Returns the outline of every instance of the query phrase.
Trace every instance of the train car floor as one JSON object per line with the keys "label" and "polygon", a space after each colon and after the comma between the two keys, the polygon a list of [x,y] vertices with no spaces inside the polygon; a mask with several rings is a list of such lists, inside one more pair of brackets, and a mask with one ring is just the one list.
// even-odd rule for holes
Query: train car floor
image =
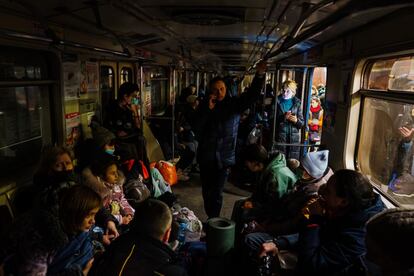
{"label": "train car floor", "polygon": [[[187,207],[192,210],[199,219],[204,222],[207,220],[207,216],[204,211],[202,193],[200,178],[199,173],[194,173],[190,175],[190,180],[185,182],[180,182],[172,187],[173,192],[177,197],[181,206],[183,207]],[[223,205],[221,213],[221,217],[224,217],[230,219],[235,201],[241,198],[247,197],[251,195],[251,193],[245,190],[239,188],[232,184],[228,182],[224,186],[223,201]]]}

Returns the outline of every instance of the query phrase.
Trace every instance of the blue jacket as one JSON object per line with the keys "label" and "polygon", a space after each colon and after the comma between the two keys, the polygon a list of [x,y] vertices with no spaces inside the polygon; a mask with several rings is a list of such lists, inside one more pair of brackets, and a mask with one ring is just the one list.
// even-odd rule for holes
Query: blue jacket
{"label": "blue jacket", "polygon": [[7,236],[5,244],[0,245],[1,250],[4,250],[4,256],[0,256],[0,263],[4,262],[4,267],[5,275],[83,275],[82,270],[86,264],[93,256],[94,251],[92,242],[90,236],[90,232],[83,232],[77,235],[70,237],[65,233],[58,218],[49,212],[42,210],[34,210],[21,215],[15,219]]}
{"label": "blue jacket", "polygon": [[247,109],[253,103],[258,99],[264,82],[264,77],[256,76],[253,81],[251,86],[247,92],[238,97],[231,97],[227,94],[223,101],[217,103],[214,109],[210,110],[208,106],[208,99],[201,104],[197,116],[196,137],[199,142],[198,153],[198,162],[202,163],[217,162],[218,168],[228,167],[235,164],[235,151],[238,129],[240,118],[240,113]]}
{"label": "blue jacket", "polygon": [[343,270],[357,261],[360,257],[366,253],[365,237],[366,233],[365,224],[372,216],[382,211],[385,207],[381,200],[379,195],[376,195],[376,200],[371,206],[359,212],[329,220],[319,226],[314,225],[303,228],[299,234],[298,263],[297,267],[302,274],[313,275],[332,275]]}
{"label": "blue jacket", "polygon": [[81,272],[88,262],[94,255],[94,250],[92,240],[89,232],[83,232],[79,234],[70,238],[68,243],[57,252],[48,268],[48,274],[52,275],[54,274],[58,274],[63,271],[77,271]]}

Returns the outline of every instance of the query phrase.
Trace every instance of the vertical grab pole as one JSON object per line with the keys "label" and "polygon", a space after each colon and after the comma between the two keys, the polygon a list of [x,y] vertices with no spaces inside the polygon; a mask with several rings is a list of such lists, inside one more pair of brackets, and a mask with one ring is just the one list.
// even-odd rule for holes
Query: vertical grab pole
{"label": "vertical grab pole", "polygon": [[175,119],[175,99],[176,93],[175,89],[176,85],[176,71],[177,70],[173,69],[173,75],[172,73],[173,81],[173,86],[171,91],[173,92],[171,93],[172,97],[171,101],[172,107],[172,117],[171,115],[172,120],[171,125],[172,123],[172,159],[174,159],[175,155],[175,123],[174,125]]}
{"label": "vertical grab pole", "polygon": [[[266,72],[265,75],[265,84],[263,90],[263,94],[261,106],[261,114],[262,120],[264,123],[265,115],[265,102],[267,90],[267,82],[268,72]],[[263,133],[264,125],[261,125],[261,133],[259,143],[261,146],[263,143]]]}
{"label": "vertical grab pole", "polygon": [[196,76],[196,85],[195,83],[196,87],[196,94],[198,97],[199,93],[199,89],[200,77],[200,73],[201,72],[197,71]]}
{"label": "vertical grab pole", "polygon": [[139,62],[139,66],[140,82],[140,92],[139,90],[140,96],[140,116],[141,116],[140,121],[140,125],[142,132],[143,130],[143,124],[144,116],[143,107],[144,103],[143,90],[143,84],[144,86],[143,77],[143,66],[142,61],[140,64]]}
{"label": "vertical grab pole", "polygon": [[[143,123],[144,119],[144,108],[143,110],[144,102],[143,92],[144,82],[143,78],[144,78],[143,68],[143,64],[141,61],[139,64],[140,87],[139,91],[140,97],[140,108],[139,106],[140,114],[140,127],[142,134],[143,137],[145,137],[144,134],[144,127]],[[144,154],[146,153],[146,149],[145,147],[143,151],[141,151],[142,155],[138,157],[142,160],[144,160]],[[144,142],[142,146],[146,144]]]}
{"label": "vertical grab pole", "polygon": [[[276,143],[276,127],[277,121],[276,123],[277,117],[277,106],[278,96],[278,92],[276,89],[275,93],[274,106],[273,122],[272,137],[272,144],[271,151],[273,151]],[[277,86],[275,87],[279,87],[280,85],[280,74],[279,69],[277,66],[275,71],[276,77]]]}

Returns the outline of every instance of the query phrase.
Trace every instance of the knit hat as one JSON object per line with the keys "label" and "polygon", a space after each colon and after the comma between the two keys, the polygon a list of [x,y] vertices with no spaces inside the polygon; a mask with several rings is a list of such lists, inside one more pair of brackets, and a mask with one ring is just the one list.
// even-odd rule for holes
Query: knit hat
{"label": "knit hat", "polygon": [[310,152],[306,154],[301,163],[303,167],[309,175],[316,179],[323,177],[324,173],[326,170],[328,166],[328,161],[329,151],[327,150],[321,150],[323,151],[314,152]]}
{"label": "knit hat", "polygon": [[98,147],[101,148],[106,144],[110,144],[112,140],[113,140],[116,138],[114,134],[112,132],[105,128],[100,126],[96,126],[95,128],[92,128],[92,132],[93,138],[95,141]]}
{"label": "knit hat", "polygon": [[197,100],[197,96],[195,95],[189,95],[186,99],[187,103],[192,104]]}

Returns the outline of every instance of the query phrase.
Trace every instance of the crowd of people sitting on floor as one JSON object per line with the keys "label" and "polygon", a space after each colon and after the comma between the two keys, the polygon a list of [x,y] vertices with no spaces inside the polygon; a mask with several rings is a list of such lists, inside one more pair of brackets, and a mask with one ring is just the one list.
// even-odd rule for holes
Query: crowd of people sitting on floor
{"label": "crowd of people sitting on floor", "polygon": [[[76,156],[67,148],[55,146],[44,150],[38,170],[33,177],[33,184],[19,188],[13,196],[15,221],[0,238],[0,275],[206,275],[209,260],[204,239],[203,225],[192,211],[179,205],[166,176],[162,174],[162,164],[149,164],[142,135],[134,117],[126,110],[137,87],[129,83],[121,87],[115,110],[104,126],[91,123],[93,139],[87,140],[75,150]],[[413,247],[414,210],[387,209],[367,178],[357,171],[343,169],[334,172],[328,165],[329,151],[324,150],[306,153],[301,160],[291,159],[287,160],[283,152],[270,152],[257,143],[242,146],[239,157],[248,170],[259,175],[252,189],[252,196],[235,202],[232,218],[236,223],[235,249],[232,253],[233,265],[230,269],[233,275],[282,275],[293,271],[300,275],[413,275],[414,267],[410,253]],[[192,164],[197,145],[189,127],[182,125],[177,127],[177,145],[183,143],[179,157],[186,156],[185,149],[190,149],[193,155],[180,159],[176,166],[184,172]],[[191,126],[197,107],[197,99],[192,93],[184,99],[188,104],[182,114]],[[295,257],[287,258],[287,252]],[[288,259],[296,265],[289,265]]]}

